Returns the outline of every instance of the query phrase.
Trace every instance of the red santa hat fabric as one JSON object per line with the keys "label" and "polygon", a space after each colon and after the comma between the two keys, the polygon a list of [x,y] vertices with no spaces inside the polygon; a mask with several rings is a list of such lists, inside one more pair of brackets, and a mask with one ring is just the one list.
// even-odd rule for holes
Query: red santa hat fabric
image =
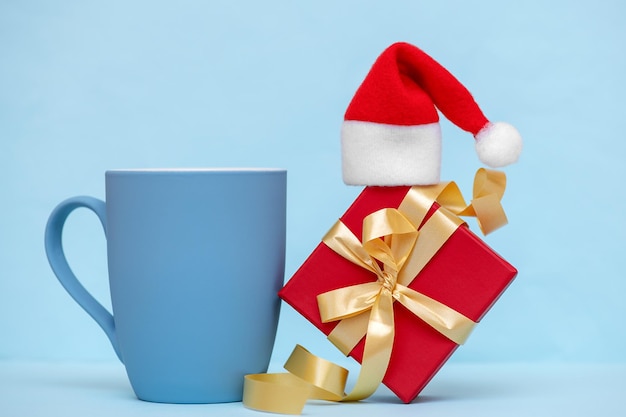
{"label": "red santa hat fabric", "polygon": [[385,50],[376,61],[354,96],[346,111],[341,134],[343,179],[346,184],[387,186],[406,185],[425,185],[439,182],[441,162],[441,131],[437,109],[456,126],[474,135],[479,159],[489,167],[501,167],[516,161],[521,153],[522,141],[520,134],[513,126],[502,122],[491,123],[484,115],[470,93],[451,73],[420,49],[407,43],[395,43]]}

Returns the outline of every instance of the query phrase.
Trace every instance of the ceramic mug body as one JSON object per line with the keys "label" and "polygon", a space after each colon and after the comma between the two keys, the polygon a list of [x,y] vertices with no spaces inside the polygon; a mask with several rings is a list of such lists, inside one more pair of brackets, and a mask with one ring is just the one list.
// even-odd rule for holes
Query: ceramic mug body
{"label": "ceramic mug body", "polygon": [[77,203],[76,198],[62,203],[51,216],[46,238],[46,245],[53,269],[70,294],[91,314],[107,333],[118,355],[125,365],[130,382],[138,398],[149,401],[179,403],[209,403],[241,400],[244,374],[263,372],[267,369],[277,328],[279,309],[277,294],[283,283],[285,250],[286,170],[241,169],[197,170],[115,170],[106,172],[106,201],[104,214],[78,200],[78,205],[90,208],[100,216],[107,235],[107,254],[112,307],[112,324],[104,311],[90,312],[91,305],[72,289],[73,280],[54,258],[62,255],[62,249],[55,247],[55,236],[60,234],[64,220]]}

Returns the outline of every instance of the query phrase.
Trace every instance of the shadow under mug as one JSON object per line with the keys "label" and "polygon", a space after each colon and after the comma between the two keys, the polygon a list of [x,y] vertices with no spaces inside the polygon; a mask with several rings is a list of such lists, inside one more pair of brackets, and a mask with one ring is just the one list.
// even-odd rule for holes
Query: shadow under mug
{"label": "shadow under mug", "polygon": [[[277,293],[283,284],[286,224],[286,169],[138,169],[106,171],[106,202],[90,197],[80,196],[62,201],[51,214],[45,230],[45,247],[49,262],[58,279],[72,297],[103,329],[124,366],[136,396],[145,401],[176,403],[207,403],[241,401],[244,374],[265,372],[268,366],[276,333],[280,306]],[[65,221],[72,211],[82,207],[91,209],[100,219],[107,238],[107,255],[112,314],[106,309],[81,285],[69,266],[62,248],[62,233]]]}

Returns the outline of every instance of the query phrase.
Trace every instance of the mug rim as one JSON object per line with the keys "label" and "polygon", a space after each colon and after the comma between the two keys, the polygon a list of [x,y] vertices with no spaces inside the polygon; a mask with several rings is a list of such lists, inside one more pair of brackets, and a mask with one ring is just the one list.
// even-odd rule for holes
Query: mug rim
{"label": "mug rim", "polygon": [[134,168],[112,169],[106,170],[106,174],[128,174],[133,173],[140,174],[177,173],[181,174],[188,173],[280,173],[288,171],[284,168],[245,167],[182,167],[180,168]]}

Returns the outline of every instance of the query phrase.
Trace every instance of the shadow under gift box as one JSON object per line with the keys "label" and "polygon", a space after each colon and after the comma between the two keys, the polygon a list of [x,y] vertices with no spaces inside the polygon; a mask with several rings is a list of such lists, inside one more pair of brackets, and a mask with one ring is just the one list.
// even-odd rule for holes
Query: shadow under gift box
{"label": "shadow under gift box", "polygon": [[[516,276],[517,270],[489,247],[465,225],[461,225],[431,259],[408,286],[412,289],[432,298],[461,313],[475,322],[479,322]],[[383,382],[389,388],[405,403],[412,402],[459,346],[435,330],[396,301],[394,307],[395,335],[391,357]],[[377,280],[375,275],[338,255],[324,243],[320,243],[279,293],[280,297],[324,333],[328,335],[339,322],[322,323],[316,296],[335,289]],[[362,236],[362,222],[366,216],[382,208],[398,208],[411,187],[366,187],[340,219],[360,241]],[[348,355],[359,361],[363,361],[364,337]],[[435,203],[428,214],[425,221],[439,205]]]}

